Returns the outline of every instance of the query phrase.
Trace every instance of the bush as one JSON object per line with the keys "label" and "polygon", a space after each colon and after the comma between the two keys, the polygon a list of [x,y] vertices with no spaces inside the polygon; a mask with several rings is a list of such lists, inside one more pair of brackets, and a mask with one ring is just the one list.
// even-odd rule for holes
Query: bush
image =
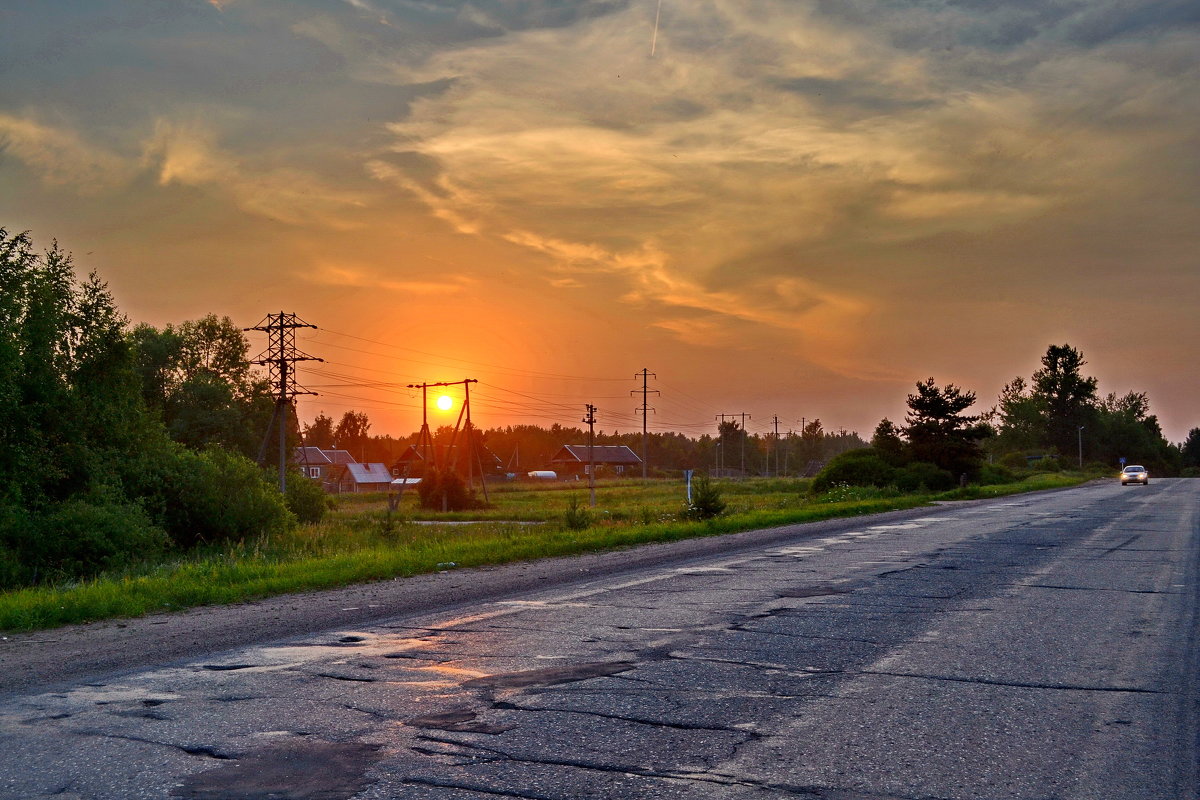
{"label": "bush", "polygon": [[714,518],[723,513],[726,508],[726,504],[721,495],[720,491],[707,475],[699,475],[692,481],[692,502],[683,512],[684,519],[704,520]]}
{"label": "bush", "polygon": [[6,588],[50,581],[86,578],[162,554],[169,547],[169,538],[162,530],[154,526],[142,508],[132,504],[107,504],[76,499],[65,502],[44,513],[35,513],[14,509],[7,510],[0,519],[0,587]]}
{"label": "bush", "polygon": [[980,471],[978,482],[982,485],[996,485],[1016,482],[1019,478],[1014,472],[1004,466],[993,464],[984,464]]}
{"label": "bush", "polygon": [[418,492],[421,508],[433,510],[459,511],[478,508],[480,505],[473,491],[469,490],[463,477],[452,470],[431,469],[426,472],[418,486]]}
{"label": "bush", "polygon": [[810,487],[810,492],[814,494],[823,494],[838,484],[853,486],[872,486],[881,487],[892,483],[895,470],[873,448],[863,448],[844,452],[832,459],[829,463],[814,479]]}
{"label": "bush", "polygon": [[567,528],[573,530],[583,530],[588,528],[592,523],[592,517],[590,512],[586,509],[580,507],[577,498],[571,497],[568,508],[564,516],[564,523]]}
{"label": "bush", "polygon": [[894,477],[895,485],[900,491],[910,493],[921,490],[938,492],[953,488],[957,483],[955,476],[948,471],[928,462],[914,462],[895,472]]}
{"label": "bush", "polygon": [[319,483],[306,477],[298,471],[292,471],[287,477],[285,498],[287,507],[300,523],[314,524],[319,522],[323,519],[328,508],[327,498]]}
{"label": "bush", "polygon": [[152,520],[167,531],[175,542],[184,548],[198,544],[244,539],[289,530],[296,521],[271,478],[247,458],[215,447],[197,453],[177,445],[152,459],[140,479],[143,483],[138,492]]}
{"label": "bush", "polygon": [[1004,454],[999,460],[999,465],[1010,470],[1023,470],[1027,468],[1028,464],[1025,454],[1018,452]]}

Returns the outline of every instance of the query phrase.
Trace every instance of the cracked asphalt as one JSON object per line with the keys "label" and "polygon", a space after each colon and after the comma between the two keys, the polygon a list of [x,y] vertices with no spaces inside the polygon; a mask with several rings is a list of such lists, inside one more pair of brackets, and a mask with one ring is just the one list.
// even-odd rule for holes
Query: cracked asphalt
{"label": "cracked asphalt", "polygon": [[236,607],[10,637],[0,644],[0,798],[196,798],[230,800],[573,798],[803,798],[814,800],[1184,799],[1197,797],[1197,586],[1200,480],[1155,480],[1148,488],[1099,483],[1064,491],[841,520],[551,562],[445,574]]}

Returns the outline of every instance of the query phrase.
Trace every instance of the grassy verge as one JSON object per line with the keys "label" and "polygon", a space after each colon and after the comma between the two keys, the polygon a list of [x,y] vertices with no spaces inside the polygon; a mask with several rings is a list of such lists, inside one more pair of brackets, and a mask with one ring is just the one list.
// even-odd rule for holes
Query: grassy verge
{"label": "grassy verge", "polygon": [[662,542],[922,506],[936,500],[971,499],[1077,485],[1087,476],[1044,475],[1002,486],[970,487],[943,494],[901,495],[883,490],[847,487],[817,498],[807,496],[804,482],[775,479],[720,485],[730,508],[724,516],[704,522],[680,520],[681,487],[661,481],[606,484],[598,491],[604,505],[593,512],[593,525],[579,531],[568,528],[561,521],[572,497],[586,506],[587,491],[509,487],[492,492],[493,508],[477,515],[437,515],[438,520],[471,517],[480,523],[460,526],[418,525],[410,508],[407,517],[388,520],[384,498],[358,497],[344,504],[328,521],[277,537],[191,555],[167,564],[154,564],[76,584],[27,588],[0,594],[0,630],[31,630],[118,617],[131,617],[204,605],[226,604],[276,595],[414,575],[455,567],[470,567],[612,549],[641,543]]}

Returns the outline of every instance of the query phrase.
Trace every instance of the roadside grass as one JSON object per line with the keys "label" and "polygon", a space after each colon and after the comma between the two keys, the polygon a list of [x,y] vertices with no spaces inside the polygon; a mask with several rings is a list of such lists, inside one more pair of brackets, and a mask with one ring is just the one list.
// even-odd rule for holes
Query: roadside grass
{"label": "roadside grass", "polygon": [[[808,481],[781,479],[756,479],[718,484],[729,506],[724,516],[702,522],[681,520],[685,492],[679,482],[633,480],[601,483],[597,488],[599,505],[592,512],[593,525],[580,530],[568,527],[563,520],[572,500],[587,509],[588,486],[490,486],[491,509],[453,514],[428,514],[415,508],[415,495],[395,515],[388,515],[384,495],[341,498],[327,521],[275,536],[200,550],[164,563],[147,564],[83,582],[25,588],[0,594],[0,631],[28,631],[68,624],[165,612],[206,605],[228,604],[278,595],[404,577],[436,571],[566,555],[917,507],[939,500],[973,499],[1078,485],[1093,476],[1042,473],[1013,484],[960,489],[940,494],[900,494],[894,490],[843,486],[816,498],[807,494]],[[428,519],[472,524],[419,524]]]}

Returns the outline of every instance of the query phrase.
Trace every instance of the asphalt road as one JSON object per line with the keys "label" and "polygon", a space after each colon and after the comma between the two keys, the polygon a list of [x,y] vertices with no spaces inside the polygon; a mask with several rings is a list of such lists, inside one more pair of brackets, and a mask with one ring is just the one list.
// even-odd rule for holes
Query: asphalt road
{"label": "asphalt road", "polygon": [[1200,480],[1154,480],[1147,488],[1097,484],[1066,491],[824,523],[550,563],[442,575],[246,606],[44,633],[0,641],[0,797],[333,800],[337,798],[809,798],[813,800],[1185,799],[1197,797],[1197,586]]}

